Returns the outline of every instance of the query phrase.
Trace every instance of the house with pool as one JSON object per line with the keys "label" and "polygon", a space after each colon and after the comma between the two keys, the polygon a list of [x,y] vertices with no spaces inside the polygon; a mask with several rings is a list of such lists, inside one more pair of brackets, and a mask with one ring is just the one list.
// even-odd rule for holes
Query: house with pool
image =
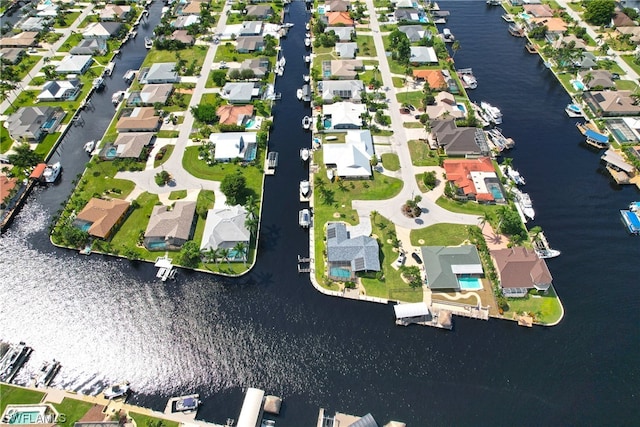
{"label": "house with pool", "polygon": [[533,250],[528,249],[524,247],[515,247],[491,251],[491,256],[495,264],[501,289],[505,297],[518,298],[525,297],[531,289],[535,289],[539,291],[546,292],[552,285],[552,277],[544,259],[539,258],[538,254]]}
{"label": "house with pool", "polygon": [[31,143],[37,143],[41,141],[46,134],[54,133],[62,121],[66,114],[62,108],[58,107],[21,107],[7,118],[5,125],[12,139]]}
{"label": "house with pool", "polygon": [[375,272],[380,271],[379,248],[377,240],[369,236],[358,236],[352,237],[345,223],[339,222],[329,222],[326,226],[327,256],[327,274],[330,279],[340,281],[352,281],[356,279],[356,273],[363,272]]}
{"label": "house with pool", "polygon": [[106,240],[110,238],[117,228],[125,219],[129,211],[130,203],[124,200],[116,199],[107,200],[98,198],[92,198],[78,214],[73,222],[74,226],[86,232],[91,236]]}
{"label": "house with pool", "polygon": [[[155,134],[153,133],[141,132],[119,133],[116,139],[113,143],[108,143],[100,150],[99,157],[102,160],[112,160],[116,158],[127,158],[140,159],[145,149],[150,150],[155,140]],[[144,157],[146,159],[146,153]]]}
{"label": "house with pool", "polygon": [[481,157],[473,159],[445,159],[443,163],[447,185],[452,185],[456,188],[455,198],[459,200],[472,200],[481,203],[505,203],[505,192],[496,173],[492,162],[489,157]]}
{"label": "house with pool", "polygon": [[425,276],[425,284],[433,291],[438,291],[451,292],[481,290],[483,287],[481,279],[484,277],[484,273],[477,249],[474,245],[463,245],[459,246],[424,246],[420,248],[424,264]]}
{"label": "house with pool", "polygon": [[[224,258],[229,261],[246,261],[251,235],[250,229],[247,225],[247,220],[250,214],[243,206],[237,205],[235,206],[210,209],[207,214],[207,217],[200,247],[201,252],[204,253],[208,251],[227,250],[229,254]],[[236,249],[240,246],[244,246],[244,250],[240,252]]]}
{"label": "house with pool", "polygon": [[195,219],[196,201],[177,201],[172,206],[158,205],[153,208],[144,236],[144,245],[149,251],[166,250],[179,250],[186,241],[190,240],[195,228]]}

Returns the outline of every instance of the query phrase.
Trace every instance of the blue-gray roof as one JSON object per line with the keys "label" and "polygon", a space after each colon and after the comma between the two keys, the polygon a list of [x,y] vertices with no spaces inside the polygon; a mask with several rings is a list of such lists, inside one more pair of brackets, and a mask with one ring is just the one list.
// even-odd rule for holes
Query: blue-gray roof
{"label": "blue-gray roof", "polygon": [[327,258],[329,262],[349,262],[353,271],[380,271],[379,251],[379,247],[376,240],[368,236],[359,236],[351,239],[344,223],[331,222],[327,224]]}

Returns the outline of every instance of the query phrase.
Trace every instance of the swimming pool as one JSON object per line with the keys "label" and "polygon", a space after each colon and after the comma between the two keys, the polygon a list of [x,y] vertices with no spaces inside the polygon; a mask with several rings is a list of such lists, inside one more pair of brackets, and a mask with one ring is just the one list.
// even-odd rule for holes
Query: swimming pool
{"label": "swimming pool", "polygon": [[331,119],[324,119],[323,124],[323,125],[325,129],[329,129],[333,126],[332,125]]}
{"label": "swimming pool", "polygon": [[466,105],[459,103],[456,104],[457,109],[458,109],[464,113],[466,117],[467,113]]}
{"label": "swimming pool", "polygon": [[475,277],[458,277],[458,282],[461,290],[469,291],[470,290],[479,290],[483,289],[482,283],[480,279]]}
{"label": "swimming pool", "polygon": [[631,140],[627,138],[625,134],[619,129],[615,128],[611,128],[611,131],[619,142],[623,143],[627,143],[631,141]]}
{"label": "swimming pool", "polygon": [[246,129],[250,128],[254,125],[255,121],[252,119],[250,119],[246,122],[245,127]]}
{"label": "swimming pool", "polygon": [[2,423],[18,425],[33,424],[41,424],[47,422],[53,422],[54,415],[47,415],[47,413],[52,414],[47,405],[8,405],[2,417]]}
{"label": "swimming pool", "polygon": [[104,156],[106,159],[111,160],[115,159],[117,156],[117,148],[112,146],[108,148],[105,153]]}
{"label": "swimming pool", "polygon": [[318,6],[317,11],[320,14],[325,14],[325,7],[323,6]]}
{"label": "swimming pool", "polygon": [[248,148],[248,151],[245,157],[245,160],[250,161],[251,161],[255,160],[257,153],[257,146],[252,146]]}
{"label": "swimming pool", "polygon": [[57,122],[58,121],[54,118],[55,119],[49,119],[42,127],[42,129],[47,130],[49,130],[53,128]]}
{"label": "swimming pool", "polygon": [[487,188],[491,193],[494,199],[496,200],[500,200],[504,199],[504,196],[499,185],[494,183],[489,183],[488,185],[487,183]]}
{"label": "swimming pool", "polygon": [[580,81],[576,80],[572,80],[571,83],[576,90],[583,91],[585,88],[584,84]]}
{"label": "swimming pool", "polygon": [[148,249],[151,250],[161,250],[166,248],[166,242],[162,241],[157,241],[155,242],[149,242],[147,245]]}
{"label": "swimming pool", "polygon": [[351,276],[351,272],[349,269],[341,267],[331,267],[330,270],[330,274],[331,276],[343,279],[349,279]]}
{"label": "swimming pool", "polygon": [[523,19],[528,20],[532,17],[531,16],[525,12],[521,12],[523,13],[520,13],[520,17]]}

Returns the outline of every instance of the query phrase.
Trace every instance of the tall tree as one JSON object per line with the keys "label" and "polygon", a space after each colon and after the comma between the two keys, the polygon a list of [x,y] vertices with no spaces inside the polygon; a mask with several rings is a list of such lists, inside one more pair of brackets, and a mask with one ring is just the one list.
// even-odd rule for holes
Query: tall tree
{"label": "tall tree", "polygon": [[591,0],[585,3],[585,11],[583,15],[584,19],[590,24],[595,25],[607,25],[611,22],[611,18],[615,9],[615,0]]}

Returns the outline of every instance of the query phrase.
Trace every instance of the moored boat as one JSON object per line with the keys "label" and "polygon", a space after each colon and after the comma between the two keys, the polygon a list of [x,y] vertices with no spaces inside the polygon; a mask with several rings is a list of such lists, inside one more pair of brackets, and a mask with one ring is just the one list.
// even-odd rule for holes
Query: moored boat
{"label": "moored boat", "polygon": [[552,249],[549,244],[543,232],[539,232],[534,239],[534,249],[539,258],[547,259],[548,258],[553,258],[558,256],[562,253],[558,250]]}
{"label": "moored boat", "polygon": [[513,15],[506,13],[502,15],[502,19],[509,23],[513,23],[514,21]]}
{"label": "moored boat", "polygon": [[300,157],[302,161],[306,162],[310,157],[310,150],[307,148],[304,148],[300,149]]}
{"label": "moored boat", "polygon": [[0,381],[10,383],[27,360],[31,354],[33,350],[23,342],[16,344],[12,344],[0,360]]}
{"label": "moored boat", "polygon": [[125,381],[120,383],[114,384],[109,387],[103,391],[104,398],[110,400],[125,397],[130,390],[130,386],[129,382]]}
{"label": "moored boat", "polygon": [[529,42],[525,44],[525,48],[529,53],[533,54],[537,53],[537,48],[533,43]]}
{"label": "moored boat", "polygon": [[300,187],[299,185],[300,194],[301,196],[306,198],[309,194],[310,188],[310,184],[308,180],[302,180],[304,181],[300,181]]}
{"label": "moored boat", "polygon": [[523,214],[529,219],[534,220],[535,218],[535,214],[530,197],[528,194],[515,189],[511,190],[515,196],[517,202]]}
{"label": "moored boat", "polygon": [[42,177],[45,183],[54,183],[58,180],[62,167],[59,161],[55,163],[47,166],[44,171]]}
{"label": "moored boat", "polygon": [[105,84],[105,82],[103,78],[102,77],[98,77],[93,80],[92,85],[95,90],[99,90],[103,88]]}
{"label": "moored boat", "polygon": [[495,124],[498,125],[502,123],[502,114],[499,108],[492,105],[485,101],[481,101],[480,106],[485,112],[489,118],[490,121]]}
{"label": "moored boat", "polygon": [[146,37],[145,40],[145,48],[147,49],[151,49],[153,46],[153,40],[148,37]]}
{"label": "moored boat", "polygon": [[302,127],[307,130],[310,129],[312,120],[309,116],[304,116],[302,120]]}
{"label": "moored boat", "polygon": [[299,211],[299,225],[304,228],[308,228],[310,226],[311,222],[311,215],[310,210],[305,208]]}
{"label": "moored boat", "polygon": [[307,37],[306,37],[304,41],[305,47],[310,47],[311,45],[311,38]]}
{"label": "moored boat", "polygon": [[90,154],[92,153],[95,148],[96,144],[96,142],[95,140],[91,140],[91,141],[86,142],[83,147],[86,152]]}
{"label": "moored boat", "polygon": [[525,180],[519,172],[511,167],[505,167],[506,171],[506,174],[508,177],[514,184],[519,185],[524,185],[526,184]]}
{"label": "moored boat", "polygon": [[525,31],[520,25],[515,23],[511,23],[508,28],[508,33],[515,37],[524,37],[525,35]]}
{"label": "moored boat", "polygon": [[303,77],[303,81],[305,82],[309,82],[310,80],[310,75],[306,74],[304,74]]}
{"label": "moored boat", "polygon": [[309,64],[311,60],[311,56],[309,55],[304,55],[303,58],[304,62],[308,64]]}
{"label": "moored boat", "polygon": [[123,100],[126,93],[125,91],[116,91],[112,96],[112,103],[116,106]]}
{"label": "moored boat", "polygon": [[298,88],[296,92],[296,96],[298,100],[301,100],[303,96],[303,92],[302,88]]}
{"label": "moored boat", "polygon": [[462,83],[462,84],[465,89],[477,89],[477,81],[475,77],[471,68],[466,69],[461,69],[456,71]]}
{"label": "moored boat", "polygon": [[442,38],[445,43],[452,43],[455,41],[455,37],[448,28],[444,28],[442,34]]}
{"label": "moored boat", "polygon": [[566,114],[570,117],[575,118],[580,117],[584,117],[584,113],[582,109],[579,105],[573,103],[569,103],[565,109]]}
{"label": "moored boat", "polygon": [[579,130],[586,138],[586,143],[600,149],[607,148],[609,145],[609,137],[606,135],[601,133],[594,130],[590,124],[582,123],[576,123],[576,126]]}
{"label": "moored boat", "polygon": [[39,370],[39,374],[36,378],[35,385],[37,387],[48,387],[51,383],[57,374],[61,366],[59,362],[54,359],[50,362],[45,362]]}
{"label": "moored boat", "polygon": [[640,201],[635,201],[630,204],[628,210],[620,210],[621,218],[627,229],[630,233],[636,235],[640,235]]}
{"label": "moored boat", "polygon": [[197,410],[201,402],[198,394],[193,394],[195,395],[183,396],[176,399],[175,404],[175,411],[184,412],[193,412]]}

